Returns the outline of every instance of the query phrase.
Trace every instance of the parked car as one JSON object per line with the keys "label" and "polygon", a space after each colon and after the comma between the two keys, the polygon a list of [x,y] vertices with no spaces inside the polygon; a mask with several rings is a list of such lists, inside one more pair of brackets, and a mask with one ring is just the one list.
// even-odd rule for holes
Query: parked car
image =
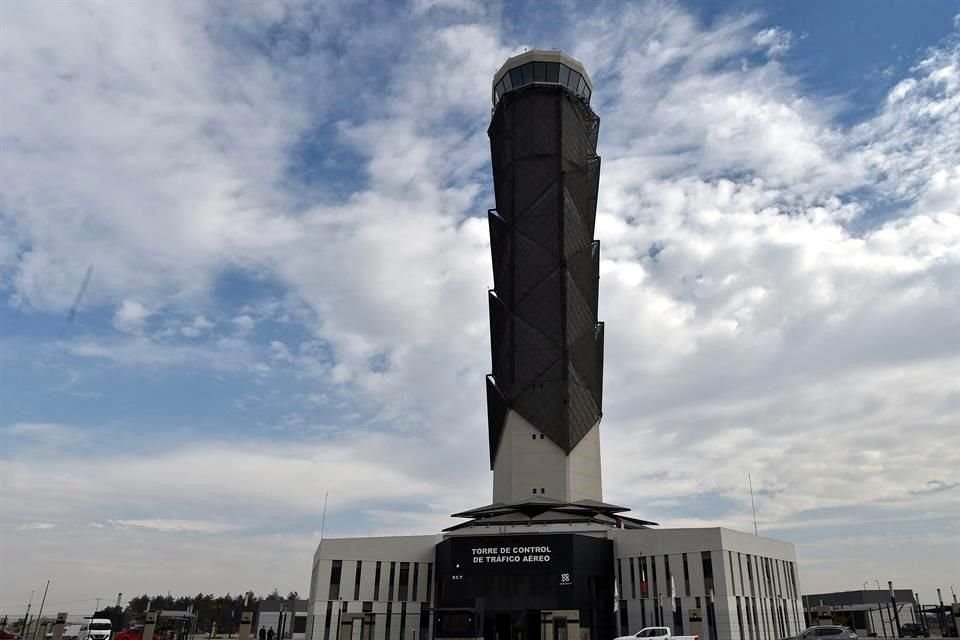
{"label": "parked car", "polygon": [[797,640],[857,640],[858,637],[856,632],[847,627],[835,625],[816,625],[808,628],[797,637]]}
{"label": "parked car", "polygon": [[916,638],[921,637],[930,638],[930,631],[919,623],[904,623],[900,629],[900,636],[902,637]]}
{"label": "parked car", "polygon": [[17,640],[18,636],[16,634],[0,628],[0,640]]}
{"label": "parked car", "polygon": [[645,627],[635,634],[618,638],[615,640],[634,640],[638,639],[649,640],[699,640],[699,636],[678,636],[672,635],[670,627]]}
{"label": "parked car", "polygon": [[[142,640],[143,632],[143,625],[137,625],[116,633],[114,639],[115,640]],[[162,634],[154,632],[153,636],[153,640],[165,640]]]}

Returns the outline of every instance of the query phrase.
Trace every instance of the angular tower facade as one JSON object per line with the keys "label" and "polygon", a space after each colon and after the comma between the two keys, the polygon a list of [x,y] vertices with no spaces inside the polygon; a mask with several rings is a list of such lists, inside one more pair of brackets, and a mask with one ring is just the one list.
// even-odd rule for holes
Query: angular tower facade
{"label": "angular tower facade", "polygon": [[539,495],[569,503],[586,499],[602,501],[599,424],[602,412],[603,324],[598,319],[599,242],[593,238],[601,160],[596,152],[599,119],[590,107],[592,85],[580,62],[556,51],[530,51],[508,60],[494,77],[492,122],[489,128],[496,206],[488,213],[495,287],[489,294],[492,370],[487,379],[488,420],[491,467],[494,472],[494,503],[512,503]]}
{"label": "angular tower facade", "polygon": [[[599,436],[602,392],[603,328],[597,317],[599,247],[593,236],[600,163],[596,153],[598,119],[590,107],[592,85],[580,63],[556,51],[530,51],[507,61],[495,76],[490,129],[496,204],[489,214],[495,285],[489,296],[493,369],[487,382],[491,466],[494,472],[494,503],[454,514],[461,521],[433,536],[321,539],[313,559],[305,640],[512,640],[556,640],[560,638],[603,640],[632,634],[647,626],[672,626],[674,633],[712,640],[773,640],[795,635],[803,628],[794,546],[717,527],[697,529],[653,529],[656,523],[629,516],[630,509],[602,502]],[[784,588],[756,594],[732,577],[744,574],[744,563],[754,575],[767,575]],[[683,566],[685,593],[671,594],[671,577]]]}

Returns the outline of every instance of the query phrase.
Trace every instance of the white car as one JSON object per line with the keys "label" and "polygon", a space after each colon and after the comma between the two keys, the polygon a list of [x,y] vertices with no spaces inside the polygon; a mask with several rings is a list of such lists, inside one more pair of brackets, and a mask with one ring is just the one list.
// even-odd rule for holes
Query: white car
{"label": "white car", "polygon": [[677,636],[673,635],[669,627],[645,627],[635,634],[627,636],[621,636],[615,640],[633,640],[637,639],[660,640],[699,640],[699,636]]}

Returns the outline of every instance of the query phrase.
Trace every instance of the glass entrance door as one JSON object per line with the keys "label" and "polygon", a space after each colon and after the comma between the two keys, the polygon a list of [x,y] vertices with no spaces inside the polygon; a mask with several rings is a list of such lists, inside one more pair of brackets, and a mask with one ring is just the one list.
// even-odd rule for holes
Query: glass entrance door
{"label": "glass entrance door", "polygon": [[554,617],[553,622],[553,640],[568,640],[567,627],[567,617]]}

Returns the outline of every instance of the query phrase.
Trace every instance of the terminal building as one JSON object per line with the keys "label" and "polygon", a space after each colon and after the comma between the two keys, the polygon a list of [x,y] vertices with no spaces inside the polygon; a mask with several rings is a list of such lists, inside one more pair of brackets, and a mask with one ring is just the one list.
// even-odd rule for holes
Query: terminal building
{"label": "terminal building", "polygon": [[488,212],[494,283],[489,295],[492,371],[486,380],[490,461],[493,477],[492,504],[452,514],[461,521],[441,532],[419,536],[324,539],[314,553],[305,640],[410,640],[436,638],[482,638],[486,640],[609,640],[654,625],[671,627],[674,634],[698,635],[704,640],[772,640],[796,635],[803,626],[795,554],[792,544],[721,528],[670,529],[627,515],[629,509],[603,501],[599,428],[602,410],[604,324],[598,320],[599,244],[594,235],[600,168],[597,146],[599,119],[590,106],[593,84],[581,63],[559,52],[533,50],[507,60],[493,78],[493,114],[489,129],[496,207]]}

